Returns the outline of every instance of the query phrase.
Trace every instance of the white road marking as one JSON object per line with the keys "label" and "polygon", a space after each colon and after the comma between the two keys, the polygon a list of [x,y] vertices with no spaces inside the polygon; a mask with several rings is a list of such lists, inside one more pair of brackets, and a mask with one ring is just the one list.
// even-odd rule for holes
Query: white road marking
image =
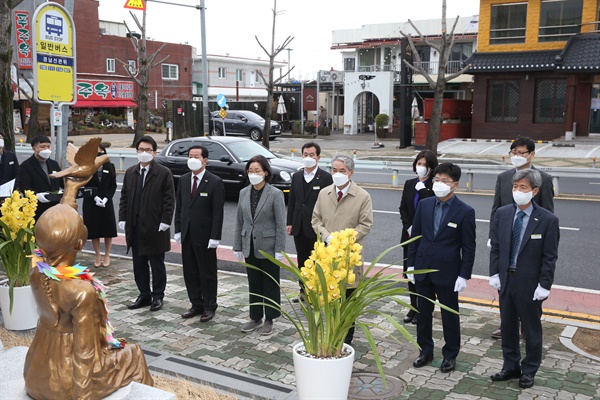
{"label": "white road marking", "polygon": [[584,158],[591,158],[595,152],[599,149],[600,149],[600,146],[597,146],[591,150]]}
{"label": "white road marking", "polygon": [[507,144],[503,142],[497,144],[487,148],[479,152],[478,154],[482,154],[494,148],[499,146],[503,146]]}

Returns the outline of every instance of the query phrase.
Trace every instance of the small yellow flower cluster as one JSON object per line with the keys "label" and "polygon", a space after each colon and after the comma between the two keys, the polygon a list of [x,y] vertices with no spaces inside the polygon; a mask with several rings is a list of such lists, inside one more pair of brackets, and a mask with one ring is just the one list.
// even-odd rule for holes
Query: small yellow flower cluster
{"label": "small yellow flower cluster", "polygon": [[[315,292],[319,297],[321,306],[326,298],[328,303],[341,299],[341,290],[345,290],[346,286],[354,284],[356,278],[353,271],[354,267],[362,265],[362,258],[361,256],[362,246],[356,242],[356,238],[357,232],[353,229],[347,229],[340,231],[331,233],[331,238],[328,246],[320,241],[316,242],[310,257],[306,261],[301,269],[301,274],[305,281],[305,288],[309,291]],[[323,293],[321,280],[317,271],[317,265],[321,267],[325,279],[327,292]]]}
{"label": "small yellow flower cluster", "polygon": [[19,191],[13,191],[12,196],[5,199],[0,208],[1,215],[0,220],[8,226],[11,235],[11,239],[15,239],[20,229],[25,228],[32,228],[35,222],[34,218],[38,202],[36,195],[33,191],[26,190],[23,197]]}

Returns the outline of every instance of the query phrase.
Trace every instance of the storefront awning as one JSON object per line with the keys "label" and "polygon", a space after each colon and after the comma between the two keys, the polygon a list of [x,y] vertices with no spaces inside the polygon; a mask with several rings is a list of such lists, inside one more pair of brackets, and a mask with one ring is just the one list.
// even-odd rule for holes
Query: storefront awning
{"label": "storefront awning", "polygon": [[76,104],[71,107],[76,108],[109,108],[132,107],[137,107],[137,104],[131,101],[127,100],[102,101],[100,100],[78,100]]}

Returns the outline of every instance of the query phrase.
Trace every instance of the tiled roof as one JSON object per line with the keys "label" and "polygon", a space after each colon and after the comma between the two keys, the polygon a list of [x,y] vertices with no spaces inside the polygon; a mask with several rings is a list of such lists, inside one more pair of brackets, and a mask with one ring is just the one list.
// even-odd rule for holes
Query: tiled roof
{"label": "tiled roof", "polygon": [[600,71],[600,34],[596,33],[592,34],[581,34],[571,37],[560,54],[556,61],[556,66],[558,70],[584,72],[595,72]]}
{"label": "tiled roof", "polygon": [[555,58],[560,54],[560,50],[551,50],[549,51],[508,52],[474,53],[464,64],[471,64],[471,68],[467,72],[471,74],[489,72],[535,71],[550,70],[555,70]]}

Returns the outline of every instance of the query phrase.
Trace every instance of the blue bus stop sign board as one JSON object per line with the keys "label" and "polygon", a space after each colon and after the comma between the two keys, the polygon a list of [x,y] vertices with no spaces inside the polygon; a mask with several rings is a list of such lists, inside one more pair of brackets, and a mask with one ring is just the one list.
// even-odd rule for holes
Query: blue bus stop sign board
{"label": "blue bus stop sign board", "polygon": [[222,94],[218,94],[217,99],[217,103],[219,107],[225,107],[226,103],[226,99],[224,95]]}

